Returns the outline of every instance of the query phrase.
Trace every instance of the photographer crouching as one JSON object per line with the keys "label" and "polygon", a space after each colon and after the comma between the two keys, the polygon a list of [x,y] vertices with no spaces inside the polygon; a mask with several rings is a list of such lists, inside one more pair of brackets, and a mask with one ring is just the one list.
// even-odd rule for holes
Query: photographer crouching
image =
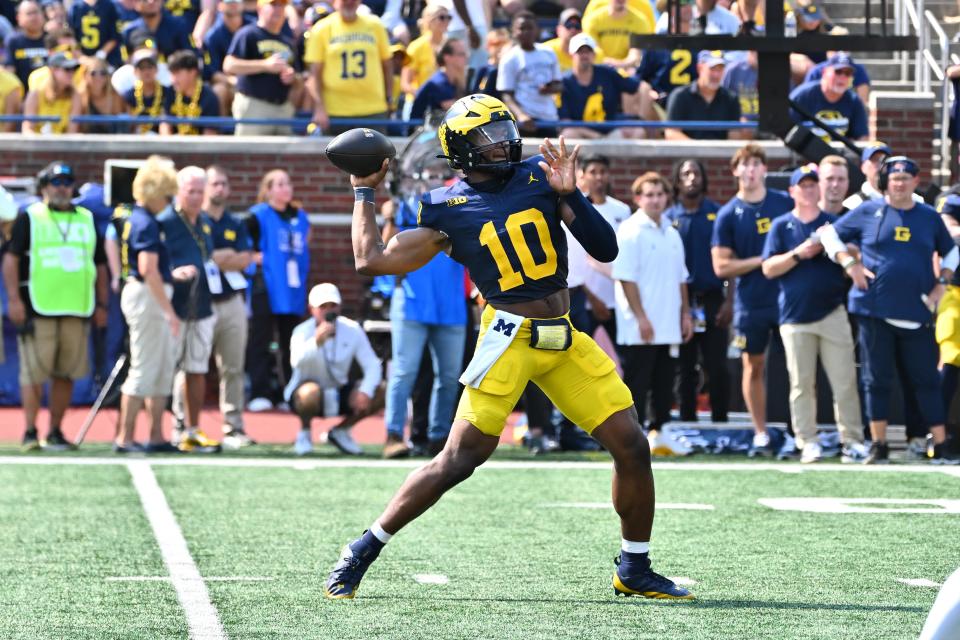
{"label": "photographer crouching", "polygon": [[76,178],[71,166],[55,161],[37,175],[37,184],[42,200],[29,206],[15,221],[2,269],[9,302],[8,316],[17,327],[20,368],[19,379],[26,425],[22,445],[24,450],[41,448],[36,423],[44,383],[51,381],[49,400],[50,425],[44,447],[63,450],[74,446],[65,439],[61,429],[62,419],[71,399],[74,381],[86,377],[88,370],[89,327],[91,316],[98,327],[105,327],[108,278],[102,238],[97,235],[92,212],[71,203]]}

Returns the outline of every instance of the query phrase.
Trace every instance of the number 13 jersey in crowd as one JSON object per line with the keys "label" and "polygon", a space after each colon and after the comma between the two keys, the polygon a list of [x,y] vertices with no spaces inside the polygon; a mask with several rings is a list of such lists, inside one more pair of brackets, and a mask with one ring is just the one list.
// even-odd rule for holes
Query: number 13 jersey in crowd
{"label": "number 13 jersey in crowd", "polygon": [[[422,197],[417,224],[446,233],[452,244],[451,257],[468,268],[472,279],[485,299],[495,306],[540,299],[567,287],[566,278],[568,269],[566,237],[561,227],[558,195],[549,185],[543,171],[537,163],[543,156],[536,156],[519,164],[505,184],[499,180],[478,184],[476,188],[465,181],[434,190]],[[485,186],[494,182],[497,190],[484,190]]]}

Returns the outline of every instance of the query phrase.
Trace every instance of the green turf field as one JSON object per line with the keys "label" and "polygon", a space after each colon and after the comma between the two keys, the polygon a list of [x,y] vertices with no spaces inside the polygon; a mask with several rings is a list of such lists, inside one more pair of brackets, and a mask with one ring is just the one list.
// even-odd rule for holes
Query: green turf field
{"label": "green turf field", "polygon": [[[620,537],[614,510],[601,505],[609,500],[610,470],[604,463],[558,465],[507,461],[481,470],[388,544],[353,601],[326,601],[321,586],[342,545],[371,522],[411,468],[379,465],[331,467],[326,459],[240,458],[232,460],[277,466],[217,466],[137,463],[154,474],[185,539],[224,634],[193,633],[194,637],[265,638],[524,638],[916,638],[937,588],[902,584],[897,578],[940,582],[958,565],[960,474],[910,472],[904,467],[879,471],[822,465],[813,471],[795,464],[713,466],[695,462],[656,470],[658,501],[700,508],[658,510],[652,554],[655,570],[694,581],[695,603],[615,598],[609,582]],[[0,638],[187,638],[189,622],[126,464],[13,464],[27,459],[84,462],[82,458],[46,456],[3,459],[0,474]],[[758,503],[759,498],[820,497],[959,501],[951,504],[862,505],[858,507],[931,509],[929,513],[822,513],[777,511]],[[422,584],[413,577],[425,574],[444,584]]]}

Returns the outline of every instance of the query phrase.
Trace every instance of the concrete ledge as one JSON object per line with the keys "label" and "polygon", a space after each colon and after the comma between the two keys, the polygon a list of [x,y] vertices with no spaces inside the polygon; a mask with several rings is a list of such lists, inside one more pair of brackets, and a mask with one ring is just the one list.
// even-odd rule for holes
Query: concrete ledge
{"label": "concrete ledge", "polygon": [[932,109],[935,98],[934,92],[912,92],[908,93],[892,91],[873,91],[870,95],[870,109],[874,114],[879,110],[885,111],[898,110],[915,110],[927,108]]}

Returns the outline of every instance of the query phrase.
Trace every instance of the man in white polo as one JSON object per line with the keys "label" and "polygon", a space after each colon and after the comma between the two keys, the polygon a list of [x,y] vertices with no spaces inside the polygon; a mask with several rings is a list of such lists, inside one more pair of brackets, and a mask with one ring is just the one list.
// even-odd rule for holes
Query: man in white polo
{"label": "man in white polo", "polygon": [[662,214],[668,203],[670,188],[666,180],[656,172],[649,172],[636,179],[633,188],[639,208],[633,216],[622,223],[617,232],[619,254],[613,263],[612,276],[617,282],[616,291],[617,342],[621,351],[625,382],[631,391],[641,424],[644,420],[648,393],[652,396],[653,416],[648,423],[652,454],[657,455],[682,455],[690,453],[689,446],[660,432],[661,426],[670,420],[679,344],[690,339],[694,330],[688,304],[686,284],[688,278],[682,241],[678,232]]}
{"label": "man in white polo", "polygon": [[[311,422],[314,417],[330,417],[343,416],[344,420],[328,432],[327,440],[347,455],[361,455],[362,451],[350,434],[350,429],[355,423],[383,406],[382,363],[374,352],[362,327],[354,320],[341,316],[341,294],[333,283],[322,283],[313,287],[308,296],[311,318],[298,325],[293,331],[290,345],[292,376],[284,392],[284,398],[301,420],[302,427],[295,441],[294,450],[298,456],[312,452]],[[355,359],[363,370],[363,378],[354,385],[348,375]]]}

